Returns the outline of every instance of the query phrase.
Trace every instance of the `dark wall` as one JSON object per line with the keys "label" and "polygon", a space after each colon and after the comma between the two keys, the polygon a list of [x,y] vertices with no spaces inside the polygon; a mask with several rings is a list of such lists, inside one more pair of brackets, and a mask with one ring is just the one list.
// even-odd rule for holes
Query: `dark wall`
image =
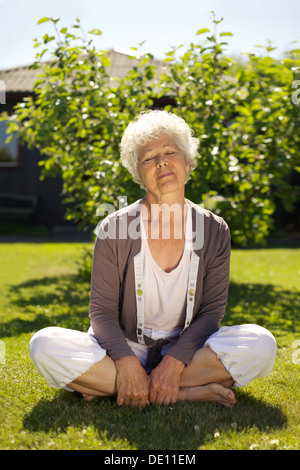
{"label": "dark wall", "polygon": [[[35,196],[37,199],[37,207],[36,212],[31,221],[34,225],[43,225],[49,228],[56,226],[74,226],[64,219],[65,207],[62,203],[61,193],[62,189],[62,181],[60,177],[53,178],[47,177],[42,182],[40,178],[41,170],[37,162],[42,159],[38,150],[30,150],[25,147],[19,146],[19,154],[18,165],[14,167],[8,167],[0,166],[0,193],[7,193],[25,196]],[[6,104],[0,106],[0,112],[5,111],[11,114],[16,103],[21,101],[26,95],[19,93],[8,93],[6,98]]]}
{"label": "dark wall", "polygon": [[19,166],[10,168],[0,167],[0,192],[6,192],[20,195],[33,196],[37,197],[38,203],[36,213],[32,221],[36,224],[41,225],[45,225],[49,227],[54,226],[70,225],[64,220],[65,208],[61,201],[62,181],[60,177],[52,178],[46,178],[41,182],[40,175],[41,170],[37,163],[41,158],[38,150],[32,150],[22,147],[20,151]]}

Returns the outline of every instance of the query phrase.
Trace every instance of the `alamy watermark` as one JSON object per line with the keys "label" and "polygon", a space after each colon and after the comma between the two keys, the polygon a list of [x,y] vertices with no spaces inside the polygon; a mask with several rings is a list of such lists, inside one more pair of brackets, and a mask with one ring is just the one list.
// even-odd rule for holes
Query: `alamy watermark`
{"label": "alamy watermark", "polygon": [[292,103],[296,105],[298,105],[300,101],[300,97],[299,99],[298,96],[300,93],[300,80],[295,80],[292,84],[292,88],[298,88],[292,95]]}
{"label": "alamy watermark", "polygon": [[[129,238],[136,241],[138,238],[165,239],[181,239],[185,233],[186,240],[188,249],[198,250],[202,248],[204,243],[204,212],[198,211],[194,221],[190,230],[186,230],[187,211],[188,209],[186,203],[183,208],[180,204],[175,203],[170,206],[167,204],[151,204],[149,207],[142,203],[134,205],[128,210],[121,210],[127,207],[127,197],[122,195],[119,199],[119,210],[118,219],[111,216],[116,210],[113,204],[102,204],[97,208],[96,215],[102,217],[107,213],[107,217],[99,222],[95,230],[97,237],[101,239],[125,239]],[[143,229],[141,221],[150,220],[150,224],[143,222]]]}
{"label": "alamy watermark", "polygon": [[4,341],[0,340],[0,365],[3,364],[5,364],[5,345]]}
{"label": "alamy watermark", "polygon": [[4,81],[2,80],[0,80],[0,104],[6,104],[6,86]]}
{"label": "alamy watermark", "polygon": [[300,364],[300,340],[295,340],[292,344],[292,348],[295,349],[297,349],[293,352],[292,357],[292,362],[295,364]]}

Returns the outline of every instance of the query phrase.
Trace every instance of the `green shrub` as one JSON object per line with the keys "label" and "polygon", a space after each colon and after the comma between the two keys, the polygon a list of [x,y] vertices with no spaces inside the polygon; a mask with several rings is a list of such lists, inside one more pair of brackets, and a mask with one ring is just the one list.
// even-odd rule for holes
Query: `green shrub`
{"label": "green shrub", "polygon": [[[197,37],[207,37],[205,41],[190,44],[181,57],[176,57],[180,48],[174,47],[165,57],[166,72],[160,74],[156,73],[152,54],[144,54],[126,75],[112,83],[107,72],[110,62],[106,52],[96,50],[90,35],[101,35],[101,30],[91,30],[87,36],[75,34],[81,30],[78,18],[71,28],[58,28],[59,19],[41,18],[40,23],[48,21],[54,26],[55,36],[44,35],[42,41],[35,40],[35,46],[43,49],[37,53],[33,67],[42,69],[34,88],[35,97],[28,97],[16,106],[10,120],[9,131],[18,133],[21,139],[29,146],[38,148],[42,154],[42,177],[61,174],[63,181],[63,200],[67,204],[66,217],[78,223],[82,229],[98,224],[97,208],[102,204],[115,204],[119,196],[126,196],[129,203],[142,196],[142,192],[122,165],[119,158],[119,143],[123,132],[130,121],[140,112],[153,108],[154,98],[171,95],[175,105],[165,107],[183,117],[193,129],[200,142],[200,152],[198,164],[187,187],[187,197],[223,216],[230,226],[233,241],[240,245],[263,243],[271,228],[276,199],[280,200],[286,210],[292,210],[299,195],[299,188],[292,186],[289,179],[293,171],[300,169],[299,126],[299,107],[295,89],[300,71],[299,49],[291,50],[283,60],[271,58],[270,54],[273,48],[268,46],[263,54],[250,53],[246,64],[227,57],[224,37],[232,35],[227,32],[216,33],[219,22],[213,14],[212,23],[214,30],[202,29],[197,32]],[[50,53],[51,61],[42,63],[45,52]]]}

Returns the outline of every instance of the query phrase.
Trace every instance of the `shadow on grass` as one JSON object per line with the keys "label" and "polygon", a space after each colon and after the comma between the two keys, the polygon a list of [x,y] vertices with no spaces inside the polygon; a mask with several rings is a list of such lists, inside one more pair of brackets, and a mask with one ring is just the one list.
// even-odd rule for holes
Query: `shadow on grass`
{"label": "shadow on grass", "polygon": [[[0,329],[0,337],[11,336],[36,331],[47,326],[59,326],[87,331],[89,325],[88,312],[90,288],[88,282],[78,275],[68,275],[64,276],[49,277],[25,282],[11,288],[10,293],[11,304],[20,308],[20,314],[1,324]],[[299,327],[300,307],[300,292],[285,290],[271,284],[244,284],[230,283],[229,296],[226,314],[222,325],[230,325],[246,323],[255,323],[270,329],[271,331],[277,328],[284,331],[296,332]]]}
{"label": "shadow on grass", "polygon": [[59,391],[53,400],[41,400],[23,420],[23,427],[31,432],[42,432],[60,435],[67,432],[69,427],[74,427],[80,429],[89,427],[93,429],[100,442],[104,442],[107,448],[116,448],[116,442],[124,442],[141,450],[195,450],[212,439],[217,429],[221,436],[223,432],[231,435],[232,441],[236,445],[238,436],[254,428],[261,431],[283,428],[288,420],[280,408],[263,402],[245,394],[240,390],[236,390],[237,404],[234,409],[226,409],[218,405],[195,402],[181,402],[168,407],[156,405],[151,405],[143,409],[138,409],[131,407],[118,407],[114,399],[100,398],[91,403],[86,403],[74,393]]}
{"label": "shadow on grass", "polygon": [[5,337],[14,336],[19,334],[33,332],[48,326],[59,326],[67,328],[74,328],[86,332],[89,326],[88,312],[90,288],[88,282],[83,280],[79,275],[67,275],[63,276],[45,277],[40,279],[28,281],[11,287],[10,292],[10,302],[15,307],[17,306],[19,311],[18,316],[14,315],[9,321],[0,323],[0,337]]}
{"label": "shadow on grass", "polygon": [[10,290],[12,303],[16,304],[21,307],[36,305],[47,305],[55,303],[67,304],[71,307],[79,305],[87,304],[89,300],[89,284],[80,277],[82,276],[74,274],[75,275],[65,275],[40,278],[42,279],[30,280],[14,286]]}
{"label": "shadow on grass", "polygon": [[296,332],[299,327],[300,313],[300,293],[293,290],[284,290],[278,286],[270,284],[250,284],[230,283],[228,301],[226,313],[222,324],[230,326],[235,324],[250,323],[255,323],[272,330],[278,328],[285,331]]}

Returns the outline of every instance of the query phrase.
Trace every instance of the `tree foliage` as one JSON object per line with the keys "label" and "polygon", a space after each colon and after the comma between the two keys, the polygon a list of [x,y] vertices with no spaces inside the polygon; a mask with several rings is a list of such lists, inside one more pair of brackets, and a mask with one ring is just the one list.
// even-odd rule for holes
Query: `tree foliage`
{"label": "tree foliage", "polygon": [[[48,21],[54,25],[55,36],[44,35],[42,41],[35,40],[35,47],[39,48],[33,67],[40,71],[34,90],[35,96],[27,98],[16,106],[10,120],[9,131],[17,133],[27,145],[37,147],[44,157],[41,163],[43,176],[62,174],[63,182],[63,195],[67,208],[67,218],[79,223],[83,227],[98,224],[97,207],[104,203],[116,204],[119,196],[126,196],[129,203],[142,195],[141,191],[121,164],[119,157],[119,142],[127,125],[139,112],[153,108],[153,99],[169,95],[173,97],[174,105],[165,107],[186,120],[200,140],[200,152],[197,166],[187,187],[187,197],[224,217],[230,227],[233,240],[240,245],[263,242],[271,227],[276,198],[281,200],[287,210],[292,210],[300,191],[289,183],[291,172],[300,169],[299,105],[295,93],[295,84],[300,75],[299,49],[292,50],[281,60],[272,58],[270,45],[261,53],[250,53],[246,62],[241,64],[226,56],[226,36],[231,36],[229,32],[216,33],[220,22],[212,15],[213,30],[202,28],[196,33],[197,43],[192,43],[180,54],[181,47],[174,47],[165,54],[165,72],[157,74],[150,54],[143,54],[124,78],[113,78],[108,74],[109,60],[107,52],[95,49],[93,35],[102,35],[98,28],[84,35],[78,18],[71,28],[58,27],[59,19],[41,18],[40,23]],[[51,55],[49,62],[42,62],[46,53]]]}

